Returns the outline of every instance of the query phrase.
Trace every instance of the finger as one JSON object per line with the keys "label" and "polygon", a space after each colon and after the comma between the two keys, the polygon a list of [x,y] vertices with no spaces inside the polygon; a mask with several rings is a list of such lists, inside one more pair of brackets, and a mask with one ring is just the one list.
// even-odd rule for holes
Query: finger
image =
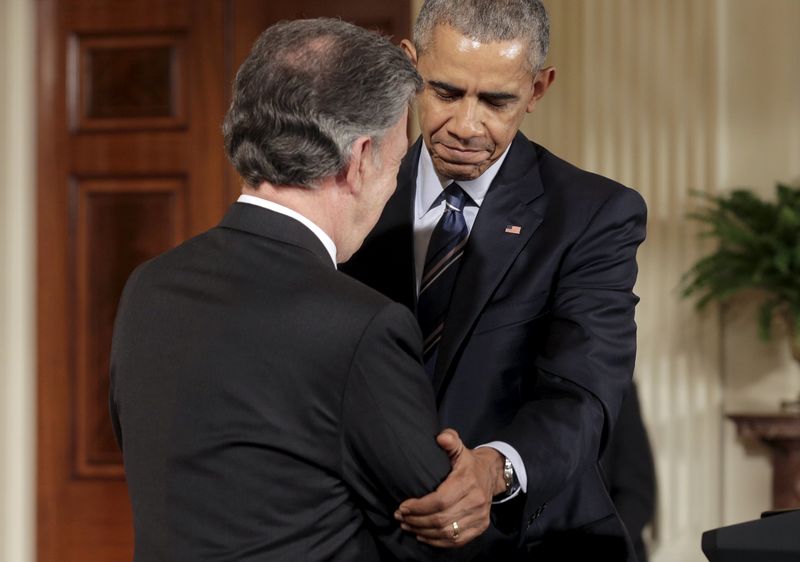
{"label": "finger", "polygon": [[414,498],[407,500],[400,504],[398,511],[402,519],[412,516],[426,516],[453,510],[454,507],[468,495],[469,489],[461,483],[459,478],[448,478],[437,490],[421,498]]}
{"label": "finger", "polygon": [[482,505],[472,501],[472,498],[467,497],[448,509],[430,514],[409,513],[401,517],[400,521],[409,526],[416,529],[434,529],[441,528],[452,523],[452,521],[459,521],[466,518],[473,519],[478,519],[482,517],[488,517],[489,509]]}
{"label": "finger", "polygon": [[471,495],[464,498],[453,506],[445,510],[431,514],[420,514],[410,513],[402,517],[401,522],[411,527],[422,529],[440,528],[449,525],[454,521],[460,521],[463,519],[476,520],[485,519],[489,517],[491,506],[477,502],[475,496]]}
{"label": "finger", "polygon": [[439,433],[436,439],[438,444],[448,455],[451,461],[458,458],[464,449],[464,445],[455,429],[448,428]]}
{"label": "finger", "polygon": [[441,494],[434,492],[432,497],[427,496],[419,499],[408,500],[400,505],[397,512],[402,520],[421,518],[438,515],[450,512],[456,512],[464,510],[459,505],[465,500],[466,496],[463,490],[455,490],[449,493]]}
{"label": "finger", "polygon": [[423,543],[439,548],[460,548],[475,538],[476,536],[461,535],[453,540],[453,538],[447,539],[428,539],[424,537],[418,537],[417,540]]}
{"label": "finger", "polygon": [[445,524],[433,527],[418,528],[410,526],[405,523],[401,524],[402,529],[417,536],[431,540],[451,540],[455,534],[454,529],[453,522],[458,522],[458,532],[459,536],[463,535],[470,532],[480,533],[486,528],[487,522],[485,517],[475,516],[473,515],[450,519]]}
{"label": "finger", "polygon": [[413,525],[425,526],[438,525],[442,516],[450,516],[473,512],[486,513],[490,508],[490,503],[486,499],[480,489],[463,483],[462,479],[454,478],[444,482],[437,491],[419,499],[406,500],[398,509],[398,520],[405,521]]}
{"label": "finger", "polygon": [[428,545],[439,548],[460,548],[478,537],[480,533],[474,530],[467,530],[469,531],[460,532],[458,536],[454,537],[451,532],[451,535],[445,538],[432,539],[421,536],[417,536],[417,540]]}
{"label": "finger", "polygon": [[417,534],[425,534],[425,536],[432,536],[431,533],[440,533],[442,529],[451,526],[452,522],[465,520],[470,515],[463,512],[447,512],[428,516],[419,517],[417,516],[404,518],[401,524],[404,530],[408,530]]}

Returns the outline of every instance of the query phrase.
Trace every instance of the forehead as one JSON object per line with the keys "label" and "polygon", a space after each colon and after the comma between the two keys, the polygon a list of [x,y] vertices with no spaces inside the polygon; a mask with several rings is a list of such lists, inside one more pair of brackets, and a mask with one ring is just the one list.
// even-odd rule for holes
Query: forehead
{"label": "forehead", "polygon": [[527,64],[527,43],[523,40],[517,40],[482,42],[469,38],[448,25],[437,25],[433,31],[430,43],[420,55],[418,60],[420,72],[426,80],[444,81],[454,86],[468,90],[472,89],[498,91],[507,91],[532,82],[532,77]]}

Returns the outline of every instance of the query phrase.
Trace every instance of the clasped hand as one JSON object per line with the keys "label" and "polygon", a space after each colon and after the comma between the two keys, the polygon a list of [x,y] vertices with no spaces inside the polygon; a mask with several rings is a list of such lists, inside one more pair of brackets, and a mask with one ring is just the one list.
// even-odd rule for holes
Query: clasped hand
{"label": "clasped hand", "polygon": [[437,437],[437,444],[450,456],[451,472],[436,490],[421,498],[410,499],[403,502],[393,516],[401,523],[401,528],[416,535],[418,540],[435,547],[448,548],[463,546],[483,533],[489,525],[492,497],[506,490],[502,474],[504,460],[498,451],[489,447],[470,449],[465,447],[455,430],[445,429]]}

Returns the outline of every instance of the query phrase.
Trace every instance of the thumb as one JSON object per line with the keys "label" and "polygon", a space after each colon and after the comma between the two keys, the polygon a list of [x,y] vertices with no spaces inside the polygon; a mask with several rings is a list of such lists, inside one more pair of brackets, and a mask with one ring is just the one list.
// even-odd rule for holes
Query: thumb
{"label": "thumb", "polygon": [[436,438],[437,443],[444,452],[446,452],[451,461],[452,465],[458,458],[464,449],[464,445],[455,429],[447,428],[442,431]]}

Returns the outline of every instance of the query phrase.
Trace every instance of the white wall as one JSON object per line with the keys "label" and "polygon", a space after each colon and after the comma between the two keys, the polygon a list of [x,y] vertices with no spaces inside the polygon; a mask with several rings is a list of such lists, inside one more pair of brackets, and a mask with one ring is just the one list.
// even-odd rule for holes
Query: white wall
{"label": "white wall", "polygon": [[29,562],[34,559],[35,466],[34,363],[34,217],[35,183],[33,172],[34,142],[33,97],[34,41],[33,3],[29,0],[0,0],[0,561]]}

